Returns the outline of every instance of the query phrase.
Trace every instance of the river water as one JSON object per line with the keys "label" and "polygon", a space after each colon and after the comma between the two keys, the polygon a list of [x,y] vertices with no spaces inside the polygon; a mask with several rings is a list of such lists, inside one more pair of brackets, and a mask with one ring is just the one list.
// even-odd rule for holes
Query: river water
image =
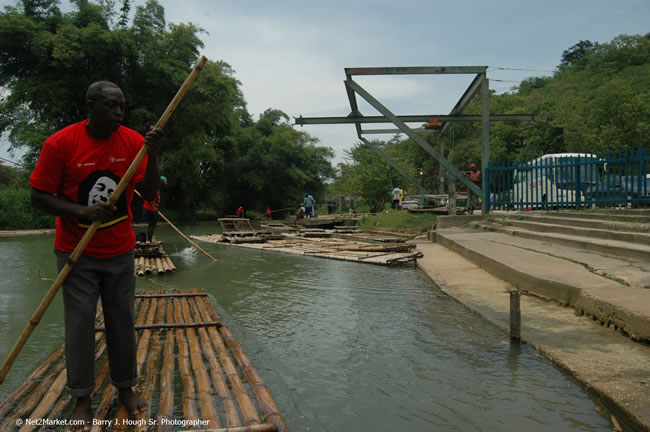
{"label": "river water", "polygon": [[[218,259],[215,263],[188,247],[187,243],[167,226],[160,226],[156,233],[179,270],[175,274],[138,278],[138,288],[164,287],[181,289],[202,288],[212,295],[221,316],[264,379],[292,431],[611,431],[610,415],[576,383],[528,345],[510,345],[507,334],[478,317],[439,290],[423,273],[411,265],[404,267],[386,267],[202,243],[202,247]],[[0,353],[5,357],[56,276],[52,235],[0,238]],[[0,400],[4,398],[63,341],[62,302],[60,293],[48,310],[0,388]],[[217,233],[216,223],[180,226],[187,235]]]}

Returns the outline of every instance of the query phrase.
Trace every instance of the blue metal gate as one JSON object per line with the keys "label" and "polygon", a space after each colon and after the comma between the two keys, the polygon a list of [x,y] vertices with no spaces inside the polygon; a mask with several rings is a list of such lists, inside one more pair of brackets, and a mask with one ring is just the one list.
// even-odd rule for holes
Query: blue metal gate
{"label": "blue metal gate", "polygon": [[496,210],[543,210],[568,208],[577,209],[585,207],[650,207],[650,179],[648,172],[650,161],[647,148],[606,154],[570,153],[548,154],[531,161],[497,161],[489,163],[486,178],[486,196],[489,211]]}

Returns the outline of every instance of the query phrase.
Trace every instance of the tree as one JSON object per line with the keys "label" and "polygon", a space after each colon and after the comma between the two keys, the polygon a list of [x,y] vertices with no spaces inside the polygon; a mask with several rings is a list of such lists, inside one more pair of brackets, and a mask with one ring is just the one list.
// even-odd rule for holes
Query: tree
{"label": "tree", "polygon": [[573,67],[577,66],[587,55],[594,52],[598,46],[598,43],[595,43],[588,40],[580,40],[580,41],[568,49],[563,52],[561,58],[560,68]]}
{"label": "tree", "polygon": [[[126,20],[132,2],[122,0],[117,28],[111,28],[117,16],[114,0],[75,0],[73,12],[61,14],[55,1],[24,1],[23,8],[7,8],[0,16],[0,86],[6,90],[6,97],[0,99],[0,134],[8,134],[12,148],[26,149],[25,163],[32,168],[37,159],[43,142],[52,132],[85,118],[85,90],[90,82],[106,79],[118,83],[127,98],[125,125],[142,133],[157,121],[199,57],[201,29],[191,24],[167,24],[163,7],[155,0],[136,7],[132,26]],[[208,62],[165,128],[166,144],[160,155],[160,165],[170,184],[163,191],[163,202],[170,208],[178,209],[184,217],[191,218],[199,207],[214,209],[219,215],[228,212],[229,206],[245,197],[245,203],[249,207],[296,200],[306,190],[317,191],[323,188],[323,181],[333,173],[329,161],[333,155],[331,149],[317,146],[317,140],[307,134],[295,131],[288,123],[286,114],[270,108],[255,123],[246,109],[246,103],[232,68],[226,62],[217,60]]]}

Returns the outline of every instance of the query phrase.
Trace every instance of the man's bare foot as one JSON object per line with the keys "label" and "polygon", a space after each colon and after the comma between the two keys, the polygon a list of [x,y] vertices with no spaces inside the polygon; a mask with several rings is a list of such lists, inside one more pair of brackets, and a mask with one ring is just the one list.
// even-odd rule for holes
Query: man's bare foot
{"label": "man's bare foot", "polygon": [[119,398],[120,402],[124,405],[130,415],[136,415],[144,412],[147,407],[147,403],[141,398],[139,394],[135,392],[130,388],[119,390]]}
{"label": "man's bare foot", "polygon": [[91,430],[92,420],[91,404],[91,400],[90,396],[86,396],[77,398],[75,409],[71,418],[71,420],[83,420],[85,424],[73,424],[69,427],[71,431],[88,432]]}

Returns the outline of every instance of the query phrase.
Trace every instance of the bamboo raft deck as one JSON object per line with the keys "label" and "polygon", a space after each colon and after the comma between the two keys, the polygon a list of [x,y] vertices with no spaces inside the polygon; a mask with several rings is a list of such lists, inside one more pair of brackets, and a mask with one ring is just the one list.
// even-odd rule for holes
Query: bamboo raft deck
{"label": "bamboo raft deck", "polygon": [[283,239],[269,239],[260,243],[240,243],[224,242],[222,235],[214,234],[212,235],[192,236],[196,240],[214,243],[221,243],[239,247],[288,253],[348,261],[387,265],[393,265],[413,262],[422,256],[421,252],[414,250],[417,245],[408,243],[390,244],[373,244],[338,238],[320,238],[306,237],[290,234],[285,234]]}
{"label": "bamboo raft deck", "polygon": [[[197,290],[166,293],[161,291],[138,293],[136,299],[137,362],[139,381],[135,388],[148,403],[147,411],[136,418],[129,418],[124,408],[117,401],[117,390],[110,383],[102,316],[99,309],[96,325],[96,385],[92,395],[95,419],[113,423],[93,426],[92,431],[153,431],[200,430],[240,432],[288,431],[270,392],[237,341],[221,320],[205,292]],[[26,419],[46,419],[50,422],[61,422],[70,417],[73,407],[72,398],[64,390],[66,378],[63,344],[26,379],[24,383],[0,405],[0,432],[16,430],[17,419],[26,420],[19,432],[28,432],[34,430],[52,430],[52,426],[34,426],[27,423]],[[182,394],[174,393],[174,382],[182,384]]]}
{"label": "bamboo raft deck", "polygon": [[163,248],[161,243],[154,240],[152,243],[137,242],[135,249],[135,269],[136,275],[141,276],[152,274],[156,275],[159,274],[172,273],[176,271],[176,267],[175,266],[166,252]]}

